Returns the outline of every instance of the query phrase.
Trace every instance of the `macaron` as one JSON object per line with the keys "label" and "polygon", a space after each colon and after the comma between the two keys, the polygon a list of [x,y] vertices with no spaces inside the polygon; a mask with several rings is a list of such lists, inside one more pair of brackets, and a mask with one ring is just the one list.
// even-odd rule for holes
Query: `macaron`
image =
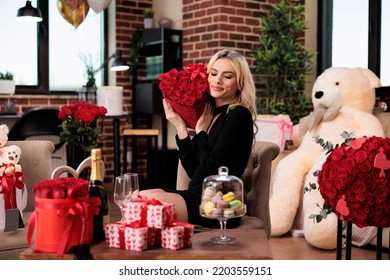
{"label": "macaron", "polygon": [[219,200],[221,201],[218,201],[216,205],[217,209],[224,209],[228,208],[229,205],[227,204],[229,203],[223,200]]}
{"label": "macaron", "polygon": [[219,217],[223,215],[223,210],[219,209],[214,209],[212,213],[212,216],[215,217]]}
{"label": "macaron", "polygon": [[218,201],[222,200],[222,196],[221,196],[217,194],[215,195],[211,198],[211,200],[213,203],[217,203]]}
{"label": "macaron", "polygon": [[245,214],[245,208],[241,206],[240,207],[234,210],[235,211],[235,215],[237,216],[241,216],[241,215]]}
{"label": "macaron", "polygon": [[206,215],[211,215],[213,211],[215,208],[214,202],[213,204],[211,201],[209,201],[204,204],[204,208],[203,208]]}
{"label": "macaron", "polygon": [[215,195],[216,191],[217,190],[213,187],[207,187],[204,191],[204,195],[207,196],[213,197]]}
{"label": "macaron", "polygon": [[227,204],[229,204],[229,208],[235,210],[233,209],[237,209],[240,208],[242,204],[240,200],[234,200],[232,201],[231,201]]}
{"label": "macaron", "polygon": [[226,209],[223,211],[224,217],[229,218],[234,217],[235,215],[235,214],[234,210],[228,209]]}
{"label": "macaron", "polygon": [[206,202],[211,201],[211,199],[212,197],[208,195],[203,195],[202,200],[202,202]]}
{"label": "macaron", "polygon": [[223,200],[227,202],[229,202],[235,200],[235,196],[233,192],[229,192],[224,195],[223,196]]}
{"label": "macaron", "polygon": [[215,194],[220,196],[223,197],[223,193],[220,191],[219,191]]}

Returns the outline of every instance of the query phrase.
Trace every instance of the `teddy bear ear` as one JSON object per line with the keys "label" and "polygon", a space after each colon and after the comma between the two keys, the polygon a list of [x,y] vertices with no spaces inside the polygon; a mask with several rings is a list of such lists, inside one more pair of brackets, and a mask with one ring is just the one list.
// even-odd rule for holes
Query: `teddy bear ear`
{"label": "teddy bear ear", "polygon": [[3,133],[8,134],[9,133],[9,129],[7,125],[3,124],[1,126],[0,124],[0,129]]}
{"label": "teddy bear ear", "polygon": [[381,86],[381,82],[379,78],[376,75],[376,74],[369,69],[364,68],[360,67],[358,67],[354,69],[358,71],[368,78],[370,83],[371,87],[376,88]]}

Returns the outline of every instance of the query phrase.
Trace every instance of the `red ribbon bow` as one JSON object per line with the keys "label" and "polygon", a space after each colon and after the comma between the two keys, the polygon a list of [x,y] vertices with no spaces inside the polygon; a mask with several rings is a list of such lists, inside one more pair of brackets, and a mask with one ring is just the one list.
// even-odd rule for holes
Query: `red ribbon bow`
{"label": "red ribbon bow", "polygon": [[[15,192],[15,187],[19,189],[23,189],[25,185],[22,181],[21,181],[24,177],[23,173],[16,170],[15,164],[11,163],[7,164],[1,164],[0,168],[4,168],[3,174],[0,176],[1,180],[0,182],[1,186],[0,194],[4,194],[4,201],[5,209],[12,209],[17,207],[16,197]],[[9,172],[5,172],[9,167],[13,167],[13,171]]]}
{"label": "red ribbon bow", "polygon": [[131,201],[134,202],[143,202],[147,204],[148,205],[159,205],[164,206],[166,213],[166,221],[168,224],[174,222],[177,218],[177,214],[172,211],[170,205],[166,203],[164,203],[159,200],[152,198],[154,199],[148,199],[146,196],[138,195],[138,198]]}
{"label": "red ribbon bow", "polygon": [[199,75],[202,79],[203,79],[207,78],[206,71],[207,70],[205,66],[203,64],[199,63],[197,64],[188,64],[184,69],[187,73],[191,74],[190,79],[193,80]]}

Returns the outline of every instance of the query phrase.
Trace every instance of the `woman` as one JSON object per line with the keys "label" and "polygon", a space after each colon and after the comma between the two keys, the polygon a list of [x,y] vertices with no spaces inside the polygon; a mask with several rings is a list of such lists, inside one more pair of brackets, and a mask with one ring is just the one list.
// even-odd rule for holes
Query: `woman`
{"label": "woman", "polygon": [[[155,189],[142,191],[140,194],[175,204],[175,211],[178,216],[178,220],[209,227],[219,227],[218,221],[201,217],[199,211],[199,206],[201,202],[202,184],[204,179],[208,176],[218,174],[218,168],[223,165],[229,168],[229,174],[240,178],[245,170],[250,154],[254,137],[254,129],[256,116],[255,101],[255,88],[252,76],[246,59],[239,53],[233,50],[223,50],[216,53],[209,62],[207,68],[212,103],[207,104],[195,127],[196,135],[191,139],[185,122],[172,108],[167,102],[163,101],[166,118],[176,129],[177,133],[176,138],[179,158],[187,174],[191,179],[187,190],[169,190]],[[228,221],[228,227],[234,227],[239,225],[241,219],[233,219]]]}

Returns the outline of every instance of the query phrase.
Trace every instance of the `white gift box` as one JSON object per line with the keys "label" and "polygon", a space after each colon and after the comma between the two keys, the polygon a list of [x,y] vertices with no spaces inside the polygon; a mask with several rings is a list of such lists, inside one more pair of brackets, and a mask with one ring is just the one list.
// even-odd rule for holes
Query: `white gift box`
{"label": "white gift box", "polygon": [[141,202],[125,201],[123,205],[123,213],[124,223],[126,224],[130,224],[134,222],[136,222],[143,226],[147,226],[146,219],[147,203],[145,202]]}
{"label": "white gift box", "polygon": [[288,115],[258,115],[256,121],[258,127],[258,131],[256,135],[256,141],[263,141],[275,143],[279,146],[282,152],[285,148],[286,140],[291,140],[293,123],[291,121]]}
{"label": "white gift box", "polygon": [[146,227],[136,228],[126,227],[125,230],[124,234],[125,248],[126,250],[135,251],[142,251],[147,249],[148,245],[148,233],[149,229]]}
{"label": "white gift box", "polygon": [[120,248],[124,249],[125,247],[124,237],[124,233],[126,226],[127,225],[117,222],[115,223],[109,223],[105,225],[106,245],[111,248]]}
{"label": "white gift box", "polygon": [[174,217],[170,216],[170,215],[174,214],[174,204],[172,203],[165,203],[162,205],[147,205],[147,226],[151,228],[158,229],[162,229],[168,225],[173,220],[170,220]]}

